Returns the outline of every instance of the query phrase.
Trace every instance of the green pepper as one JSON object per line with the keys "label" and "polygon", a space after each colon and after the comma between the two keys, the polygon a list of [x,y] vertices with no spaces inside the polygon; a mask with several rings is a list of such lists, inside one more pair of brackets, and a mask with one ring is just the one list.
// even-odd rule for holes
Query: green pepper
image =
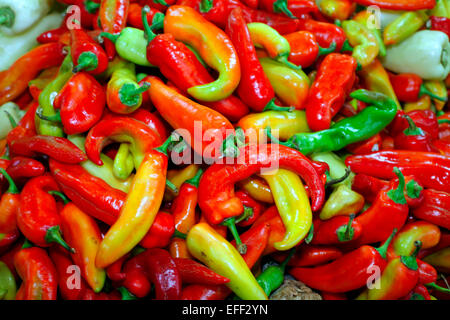
{"label": "green pepper", "polygon": [[129,147],[127,143],[122,143],[119,147],[118,151],[114,159],[114,163],[113,170],[114,176],[122,180],[126,180],[131,174],[135,167],[133,158],[129,150]]}
{"label": "green pepper", "polygon": [[55,98],[62,88],[74,73],[72,73],[73,65],[72,58],[70,52],[69,52],[63,61],[55,79],[46,86],[39,96],[39,106],[36,113],[35,121],[38,134],[51,136],[64,137],[64,132],[63,127],[60,121],[59,113],[54,109],[53,103]]}
{"label": "green pepper", "polygon": [[127,27],[122,30],[120,34],[114,35],[104,32],[100,33],[100,37],[104,37],[112,41],[115,45],[116,51],[119,56],[126,60],[142,66],[153,67],[153,65],[148,62],[147,57],[147,40],[145,36],[145,32],[140,29],[129,27]]}
{"label": "green pepper", "polygon": [[0,300],[14,300],[16,295],[16,284],[14,276],[8,267],[4,262],[0,261]]}
{"label": "green pepper", "polygon": [[397,112],[397,106],[394,100],[381,93],[368,91],[363,89],[354,91],[349,95],[353,98],[371,104],[355,116],[349,117],[342,120],[333,125],[330,129],[309,133],[298,133],[293,136],[286,142],[281,142],[271,136],[270,128],[267,128],[268,135],[273,141],[298,150],[306,155],[315,152],[337,151],[345,147],[350,144],[368,139],[382,130],[393,120]]}

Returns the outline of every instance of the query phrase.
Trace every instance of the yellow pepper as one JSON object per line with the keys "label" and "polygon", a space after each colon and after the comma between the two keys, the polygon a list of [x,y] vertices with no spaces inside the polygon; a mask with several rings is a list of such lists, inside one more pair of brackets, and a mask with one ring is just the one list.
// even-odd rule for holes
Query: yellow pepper
{"label": "yellow pepper", "polygon": [[437,0],[436,3],[435,7],[429,11],[429,15],[431,16],[442,17],[450,18],[450,0]]}
{"label": "yellow pepper", "polygon": [[285,238],[278,242],[274,243],[274,247],[278,250],[282,251],[291,249],[302,241],[307,235],[310,230],[312,223],[312,213],[311,208],[307,194],[302,182],[298,175],[290,171],[282,169],[279,169],[274,173],[265,174],[261,176],[266,180],[270,187],[278,210],[286,229]]}
{"label": "yellow pepper", "polygon": [[359,72],[368,90],[382,93],[386,95],[395,101],[397,105],[399,110],[401,110],[401,106],[397,98],[389,79],[388,73],[378,59],[375,59],[372,63],[362,68],[363,69]]}
{"label": "yellow pepper", "polygon": [[118,151],[114,159],[113,173],[115,177],[122,180],[126,180],[131,174],[135,167],[135,166],[132,154],[130,152],[128,143],[122,143],[119,147]]}
{"label": "yellow pepper", "polygon": [[[178,191],[182,184],[186,181],[193,178],[197,173],[199,169],[199,166],[195,164],[191,164],[180,170],[169,170],[167,174],[167,179],[175,186]],[[178,192],[173,192],[175,191],[167,188],[164,197],[164,201],[169,201],[178,195]]]}
{"label": "yellow pepper", "polygon": [[446,273],[450,272],[450,247],[447,247],[431,254],[422,259],[424,261],[430,264],[438,270],[438,271]]}
{"label": "yellow pepper", "polygon": [[109,229],[100,245],[96,258],[96,266],[100,268],[106,267],[113,263],[130,251],[139,243],[149,230],[158,212],[162,202],[165,188],[168,160],[166,155],[156,150],[153,150],[146,154],[140,166],[137,171],[118,220]]}
{"label": "yellow pepper", "polygon": [[265,202],[263,203],[273,204],[274,200],[269,186],[265,182],[265,181],[257,177],[250,177],[250,178],[243,180],[238,183],[241,188],[248,192],[251,197],[258,201]]}
{"label": "yellow pepper", "polygon": [[347,185],[343,184],[333,190],[328,199],[325,203],[321,211],[319,216],[321,220],[327,220],[340,215],[349,215],[357,213],[363,208],[364,204],[364,197],[352,190]]}
{"label": "yellow pepper", "polygon": [[354,47],[352,55],[360,64],[364,67],[372,63],[378,55],[379,51],[379,47],[378,42],[376,38],[372,32],[365,26],[353,20],[347,20],[342,23],[342,27],[348,39],[350,44]]}
{"label": "yellow pepper", "polygon": [[383,32],[383,37],[385,45],[391,45],[399,43],[407,38],[413,34],[421,28],[425,23],[428,19],[428,16],[424,10],[419,11],[409,11],[404,13],[398,17],[385,28]]}
{"label": "yellow pepper", "polygon": [[386,54],[386,48],[383,39],[382,40],[381,30],[372,26],[373,15],[370,11],[366,10],[363,10],[354,15],[352,19],[357,22],[363,25],[370,30],[375,37],[377,41],[379,48],[379,56],[384,57]]}
{"label": "yellow pepper", "polygon": [[264,291],[258,283],[251,271],[242,257],[234,246],[230,244],[227,240],[218,233],[207,223],[199,223],[192,227],[189,232],[186,239],[187,246],[189,251],[194,257],[202,262],[215,272],[231,280],[226,285],[240,298],[244,300],[267,300],[268,298]]}
{"label": "yellow pepper", "polygon": [[404,112],[409,112],[415,110],[429,110],[431,107],[431,100],[430,96],[426,95],[422,95],[417,101],[413,102],[404,103],[403,108]]}
{"label": "yellow pepper", "polygon": [[251,142],[259,143],[259,138],[265,137],[266,128],[270,127],[272,133],[277,132],[280,140],[287,140],[296,133],[301,132],[310,132],[306,119],[305,111],[301,110],[295,110],[291,112],[287,111],[268,111],[250,114],[245,116],[239,120],[236,127],[241,127]]}
{"label": "yellow pepper", "polygon": [[[448,98],[448,92],[445,84],[444,81],[438,80],[427,80],[425,81],[424,82],[424,86],[433,93],[440,97],[443,97]],[[437,110],[439,110],[439,111],[443,109],[447,102],[445,101],[441,101],[436,99],[432,99],[433,102]]]}
{"label": "yellow pepper", "polygon": [[356,3],[352,1],[348,0],[322,0],[319,5],[320,12],[326,16],[334,20],[346,20],[352,15],[356,8]]}

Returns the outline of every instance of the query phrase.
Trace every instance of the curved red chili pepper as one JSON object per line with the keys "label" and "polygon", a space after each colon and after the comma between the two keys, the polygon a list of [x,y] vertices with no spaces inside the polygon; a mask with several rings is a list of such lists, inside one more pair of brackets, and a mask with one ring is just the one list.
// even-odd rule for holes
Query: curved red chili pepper
{"label": "curved red chili pepper", "polygon": [[302,19],[298,21],[300,25],[295,31],[300,30],[308,31],[312,33],[315,37],[319,45],[323,48],[329,48],[334,43],[336,46],[336,52],[340,51],[346,39],[345,33],[342,28],[334,24],[330,23],[317,21],[312,19]]}
{"label": "curved red chili pepper", "polygon": [[38,161],[27,157],[17,156],[12,158],[6,170],[13,180],[19,180],[22,178],[28,178],[35,177],[43,175],[46,169],[42,163]]}
{"label": "curved red chili pepper", "polygon": [[337,216],[325,221],[318,219],[314,219],[314,234],[311,243],[316,245],[319,244],[327,245],[330,244],[337,244],[342,243],[348,241],[355,240],[359,238],[363,232],[363,229],[360,223],[351,217],[345,216]]}
{"label": "curved red chili pepper", "polygon": [[173,259],[180,274],[182,279],[183,284],[185,283],[194,284],[215,285],[219,285],[224,284],[229,282],[229,279],[218,274],[211,270],[207,267],[191,259],[187,258],[175,258]]}
{"label": "curved red chili pepper", "polygon": [[423,192],[424,198],[422,203],[411,211],[414,217],[430,222],[446,229],[450,229],[450,194],[445,192],[431,189],[424,189]]}
{"label": "curved red chili pepper", "polygon": [[264,206],[260,203],[253,199],[249,194],[245,192],[240,190],[241,191],[237,191],[235,195],[239,198],[244,206],[252,209],[252,215],[250,216],[246,219],[238,223],[238,226],[242,227],[246,227],[251,225],[259,218],[262,213],[264,209]]}
{"label": "curved red chili pepper", "polygon": [[314,35],[308,31],[296,31],[296,32],[283,35],[289,43],[291,49],[288,60],[298,66],[305,68],[311,66],[316,60],[318,56],[319,52],[319,46]]}
{"label": "curved red chili pepper", "polygon": [[139,244],[143,247],[148,249],[151,248],[163,248],[167,246],[170,242],[175,231],[175,224],[174,219],[172,215],[166,212],[160,211],[156,216],[149,230]]}

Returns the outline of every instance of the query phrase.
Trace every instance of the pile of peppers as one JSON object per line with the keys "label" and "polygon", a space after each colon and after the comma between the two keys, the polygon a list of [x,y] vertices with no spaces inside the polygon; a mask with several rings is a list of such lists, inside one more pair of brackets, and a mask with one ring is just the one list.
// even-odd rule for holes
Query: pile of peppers
{"label": "pile of peppers", "polygon": [[[327,300],[450,300],[450,111],[448,105],[450,82],[450,0],[58,0],[65,15],[60,26],[38,35],[37,44],[0,73],[0,201],[0,300],[268,300],[287,278],[299,281]],[[19,10],[14,6],[0,8],[0,30],[18,28]],[[212,151],[209,138],[219,138],[223,143]],[[381,19],[374,21],[372,5],[381,9]],[[79,17],[74,20],[72,6],[78,6]]]}

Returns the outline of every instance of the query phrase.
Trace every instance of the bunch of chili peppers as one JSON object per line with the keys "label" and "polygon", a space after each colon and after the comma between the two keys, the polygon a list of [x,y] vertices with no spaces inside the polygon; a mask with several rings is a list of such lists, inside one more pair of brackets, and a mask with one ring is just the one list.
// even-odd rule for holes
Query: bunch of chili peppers
{"label": "bunch of chili peppers", "polygon": [[[8,70],[0,72],[0,105],[13,102],[25,112],[19,122],[0,108],[0,117],[7,118],[12,128],[0,143],[0,300],[132,300],[139,299],[178,300],[269,299],[288,274],[320,294],[322,299],[407,300],[450,299],[450,114],[447,101],[450,79],[421,79],[420,75],[385,70],[382,61],[391,48],[424,27],[449,35],[450,2],[446,0],[322,0],[319,6],[312,0],[137,0],[59,0],[62,4],[80,6],[81,20],[71,22],[68,12],[60,28],[46,31],[36,39],[40,44],[17,60]],[[364,6],[407,12],[388,26],[383,34],[367,25],[371,21]],[[211,137],[221,142],[212,150]]]}

